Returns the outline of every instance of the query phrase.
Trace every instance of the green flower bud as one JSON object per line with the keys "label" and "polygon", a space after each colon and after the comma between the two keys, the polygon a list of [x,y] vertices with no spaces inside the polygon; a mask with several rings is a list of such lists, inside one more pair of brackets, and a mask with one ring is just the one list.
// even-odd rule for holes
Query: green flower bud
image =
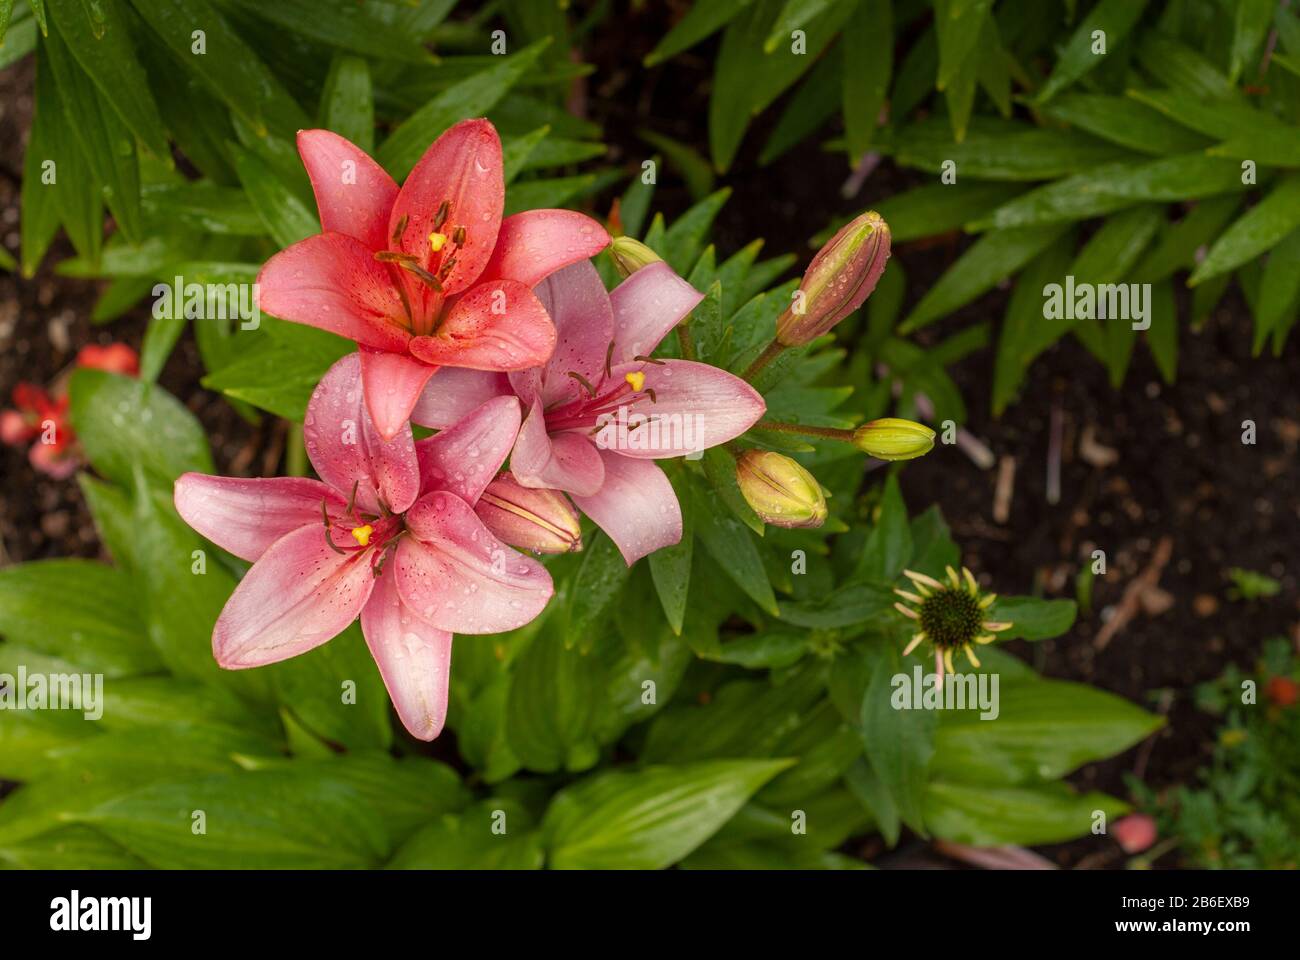
{"label": "green flower bud", "polygon": [[508,473],[502,473],[483,492],[475,511],[492,533],[507,544],[541,554],[554,554],[582,550],[581,533],[578,515],[563,493],[556,490],[525,488]]}
{"label": "green flower bud", "polygon": [[777,320],[777,340],[786,348],[803,345],[826,333],[847,316],[859,308],[875,288],[890,255],[891,237],[889,227],[877,212],[868,211],[844,226],[816,255],[805,273],[791,305]]}
{"label": "green flower bud", "polygon": [[799,463],[779,453],[750,449],[738,457],[736,477],[738,485],[747,503],[766,524],[789,528],[819,527],[823,524],[827,516],[825,497],[815,477]]}
{"label": "green flower bud", "polygon": [[935,432],[922,424],[899,418],[884,418],[861,425],[853,432],[853,444],[861,451],[879,459],[893,461],[914,459],[928,453],[934,445]]}
{"label": "green flower bud", "polygon": [[610,251],[620,275],[626,278],[640,269],[651,264],[663,260],[656,253],[643,243],[628,237],[617,237],[610,243]]}

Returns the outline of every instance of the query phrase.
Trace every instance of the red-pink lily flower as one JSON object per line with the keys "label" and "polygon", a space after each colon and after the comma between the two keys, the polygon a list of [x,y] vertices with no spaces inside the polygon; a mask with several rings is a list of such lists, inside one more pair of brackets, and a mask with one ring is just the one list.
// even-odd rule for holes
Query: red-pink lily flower
{"label": "red-pink lily flower", "polygon": [[400,189],[386,171],[355,144],[327,130],[300,130],[296,141],[315,193],[323,231],[272,256],[258,276],[259,308],[282,319],[318,327],[354,340],[360,348],[366,405],[382,437],[389,440],[401,430],[422,388],[440,366],[492,371],[519,370],[544,363],[554,349],[555,329],[531,287],[554,270],[597,253],[610,241],[603,227],[587,216],[566,210],[533,210],[504,218],[503,150],[495,128],[485,118],[457,123],[430,146]]}
{"label": "red-pink lily flower", "polygon": [[186,473],[175,484],[175,504],[183,519],[208,539],[253,564],[226,604],[214,627],[213,651],[220,666],[236,669],[266,665],[301,654],[333,638],[360,615],[364,636],[403,723],[413,736],[430,741],[440,733],[446,716],[452,633],[495,633],[517,628],[540,614],[553,592],[551,577],[538,562],[503,545],[472,509],[510,450],[520,423],[519,403],[512,396],[493,399],[450,428],[415,444],[409,425],[384,442],[366,410],[360,384],[360,359],[353,353],[336,363],[318,385],[307,410],[304,433],[309,456],[321,480],[301,478],[238,479]]}
{"label": "red-pink lily flower", "polygon": [[468,405],[499,394],[517,394],[527,412],[512,453],[510,471],[521,486],[562,490],[616,543],[628,563],[681,539],[681,509],[669,480],[653,460],[693,454],[738,437],[762,416],[766,403],[746,381],[716,367],[694,361],[648,358],[664,337],[699,303],[703,296],[662,262],[643,267],[608,294],[595,268],[585,260],[554,273],[534,289],[558,328],[557,350],[544,366],[507,375],[461,372],[458,377],[432,380],[411,415],[414,421],[434,428],[455,422]]}

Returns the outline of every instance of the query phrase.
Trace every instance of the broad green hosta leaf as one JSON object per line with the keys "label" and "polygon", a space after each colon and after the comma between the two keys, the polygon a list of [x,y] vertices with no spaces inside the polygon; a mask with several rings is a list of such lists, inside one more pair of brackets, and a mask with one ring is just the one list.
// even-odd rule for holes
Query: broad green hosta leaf
{"label": "broad green hosta leaf", "polygon": [[833,629],[858,625],[891,608],[895,598],[890,588],[882,585],[862,582],[847,582],[822,597],[782,602],[779,619],[787,623],[813,629]]}
{"label": "broad green hosta leaf", "polygon": [[1048,80],[1040,90],[1037,98],[1039,103],[1044,103],[1103,62],[1104,57],[1094,52],[1094,31],[1103,31],[1106,55],[1110,57],[1141,16],[1146,5],[1146,0],[1101,0],[1079,24],[1062,51]]}
{"label": "broad green hosta leaf", "polygon": [[[209,90],[244,118],[260,136],[270,131],[286,137],[310,125],[306,115],[262,60],[241,38],[208,0],[131,0],[132,5],[184,65],[205,80]],[[201,39],[194,36],[195,29],[202,29]],[[196,51],[202,41],[203,53]]]}
{"label": "broad green hosta leaf", "polygon": [[448,128],[460,120],[485,114],[518,82],[547,46],[547,41],[539,41],[439,93],[421,108],[405,119],[379,147],[377,159],[385,169],[399,181],[404,179],[431,143]]}
{"label": "broad green hosta leaf", "polygon": [[934,754],[937,717],[935,710],[898,710],[892,704],[892,676],[904,671],[905,663],[896,644],[890,643],[886,647],[873,650],[870,655],[870,677],[863,695],[860,711],[860,731],[872,771],[889,794],[902,821],[915,831],[925,835],[930,824],[924,802],[928,771]]}
{"label": "broad green hosta leaf", "polygon": [[564,611],[555,609],[562,605],[554,604],[546,619],[514,663],[505,714],[505,727],[508,744],[520,763],[529,770],[548,773],[564,769],[576,771],[591,768],[598,758],[594,729],[596,711],[600,703],[604,680],[595,655],[568,648],[563,622]]}
{"label": "broad green hosta leaf", "polygon": [[[362,793],[344,780],[328,778],[313,771],[272,770],[226,774],[154,784],[97,805],[78,817],[150,864],[165,869],[276,869],[357,868],[377,866],[389,853],[390,841]],[[195,814],[202,812],[206,833],[196,833]]]}
{"label": "broad green hosta leaf", "polygon": [[786,760],[720,760],[675,766],[652,766],[633,772],[611,772],[593,776],[557,793],[544,818],[542,829],[549,867],[560,869],[662,869],[684,858],[715,833],[761,786],[791,763]]}
{"label": "broad green hosta leaf", "polygon": [[387,865],[387,869],[438,870],[529,870],[542,868],[544,855],[528,811],[514,799],[486,799],[460,814],[447,814],[423,827],[401,847]]}
{"label": "broad green hosta leaf", "polygon": [[996,719],[982,719],[979,709],[942,711],[935,737],[935,754],[930,767],[933,778],[944,782],[1006,785],[1058,779],[1086,763],[1123,752],[1159,728],[1164,720],[1120,698],[1084,685],[1057,681],[1000,683],[996,704],[998,711]]}
{"label": "broad green hosta leaf", "polygon": [[1192,274],[1188,282],[1191,287],[1234,269],[1275,246],[1300,225],[1300,173],[1285,178],[1264,198],[1224,231]]}
{"label": "broad green hosta leaf", "polygon": [[205,433],[191,413],[162,388],[133,379],[93,369],[76,370],[70,382],[70,413],[74,429],[89,461],[103,476],[129,487],[138,466],[151,478],[168,486],[185,471],[215,473]]}
{"label": "broad green hosta leaf", "polygon": [[1077,794],[1063,784],[1051,784],[1032,787],[1003,787],[948,783],[936,781],[929,784],[925,791],[926,821],[934,836],[979,847],[1005,844],[1034,845],[1062,842],[1090,833],[1095,820],[1094,811],[1101,811],[1109,820],[1129,811],[1128,804],[1100,793]]}
{"label": "broad green hosta leaf", "polygon": [[0,866],[32,870],[134,870],[148,867],[145,863],[91,828],[75,825],[55,830],[15,843],[0,847]]}
{"label": "broad green hosta leaf", "polygon": [[134,583],[124,572],[97,562],[73,559],[35,561],[0,569],[0,634],[9,642],[57,656],[84,670],[115,677],[151,672],[162,667],[156,651],[149,645]]}
{"label": "broad green hosta leaf", "polygon": [[[681,634],[687,610],[693,560],[694,537],[693,504],[691,498],[677,493],[682,512],[682,535],[679,542],[651,553],[646,560],[666,619],[675,634]],[[676,490],[680,481],[674,484]]]}
{"label": "broad green hosta leaf", "polygon": [[597,632],[608,614],[612,611],[630,575],[630,570],[614,542],[598,529],[586,542],[578,571],[570,589],[570,598],[567,606],[568,622],[564,632],[566,648],[578,647],[584,654],[591,649]]}

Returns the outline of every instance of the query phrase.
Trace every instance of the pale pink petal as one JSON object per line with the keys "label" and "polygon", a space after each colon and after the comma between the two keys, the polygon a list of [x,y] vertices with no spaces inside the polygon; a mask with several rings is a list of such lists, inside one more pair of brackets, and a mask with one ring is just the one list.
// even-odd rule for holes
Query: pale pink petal
{"label": "pale pink petal", "polygon": [[[603,375],[610,345],[614,337],[614,317],[609,296],[597,271],[590,261],[584,260],[553,273],[533,289],[555,325],[557,338],[554,353],[543,368],[541,387],[544,404],[548,407],[586,395],[586,388],[569,373],[576,373],[595,386]],[[519,389],[518,375],[512,375],[511,380],[520,396],[531,399]]]}
{"label": "pale pink petal", "polygon": [[453,425],[493,397],[511,394],[511,389],[507,375],[503,373],[442,366],[426,385],[409,418],[415,423],[435,429],[444,429]]}
{"label": "pale pink petal", "polygon": [[626,400],[627,419],[623,420],[618,412],[593,438],[598,447],[615,451],[631,458],[652,459],[685,455],[722,444],[742,434],[762,416],[766,408],[762,397],[746,381],[711,365],[685,360],[668,360],[655,363],[631,362],[614,368],[612,379],[616,382],[625,380],[628,374],[645,377],[640,391]]}
{"label": "pale pink petal", "polygon": [[404,602],[436,628],[464,634],[491,634],[515,629],[533,620],[543,609],[554,591],[550,576],[540,563],[511,549],[496,538],[463,500],[448,492],[435,492],[419,500],[405,516],[409,535],[400,541],[394,560],[398,589]]}
{"label": "pale pink petal", "polygon": [[679,503],[671,483],[661,469],[652,462],[624,457],[609,451],[602,451],[605,467],[605,480],[599,491],[591,496],[574,496],[577,506],[606,532],[618,547],[628,565],[660,548],[678,543],[682,534],[682,516]]}
{"label": "pale pink petal", "polygon": [[362,346],[359,350],[361,361],[361,374],[367,409],[381,437],[390,441],[405,425],[426,384],[438,368],[420,361],[408,355],[378,351]]}
{"label": "pale pink petal", "polygon": [[[495,247],[504,205],[503,159],[500,140],[493,125],[485,119],[465,120],[448,129],[431,145],[405,181],[392,208],[387,232],[390,241],[395,235],[398,239],[395,249],[416,256],[422,266],[437,274],[442,257],[454,254],[455,264],[441,281],[448,296],[467,289],[477,280]],[[448,209],[446,220],[436,231],[450,238],[458,227],[464,227],[465,241],[452,252],[450,246],[436,254],[428,243],[440,207],[446,201]]]}
{"label": "pale pink petal", "polygon": [[502,220],[495,249],[480,278],[480,282],[500,278],[516,280],[533,287],[545,277],[566,266],[595,256],[610,242],[607,232],[596,221],[581,213],[558,209],[539,209],[517,213]]}
{"label": "pale pink petal", "polygon": [[375,580],[370,566],[373,550],[353,550],[341,556],[329,546],[323,526],[304,526],[281,537],[262,555],[235,589],[217,621],[213,633],[213,652],[220,666],[230,669],[263,666],[304,653],[336,636],[356,618],[369,597]]}
{"label": "pale pink petal", "polygon": [[495,280],[475,287],[455,301],[433,335],[415,337],[410,342],[410,353],[425,362],[445,366],[500,371],[519,370],[545,363],[555,348],[555,329],[544,307],[530,289],[517,281]]}
{"label": "pale pink petal", "polygon": [[472,506],[476,504],[484,488],[492,482],[515,442],[521,419],[519,400],[512,395],[493,398],[453,426],[416,443],[421,479],[421,496],[435,490],[445,490],[455,494]]}
{"label": "pale pink petal", "polygon": [[538,401],[534,403],[519,432],[511,459],[511,470],[520,485],[535,488],[553,488],[576,494],[590,495],[598,490],[604,478],[604,465],[594,445],[587,437],[577,433],[563,432],[548,436],[542,404]]}
{"label": "pale pink petal", "polygon": [[612,362],[616,364],[631,360],[637,356],[649,356],[669,332],[700,303],[704,296],[673,271],[667,263],[661,261],[639,269],[615,288],[610,295],[613,308],[616,345]]}
{"label": "pale pink petal", "polygon": [[391,512],[402,513],[417,498],[419,490],[419,470],[410,425],[405,423],[391,441],[383,441],[366,408],[360,378],[361,360],[356,352],[337,361],[318,384],[308,405],[303,431],[308,455],[320,478],[347,497],[356,485],[356,504],[364,513],[378,513],[383,503]]}
{"label": "pale pink petal", "polygon": [[312,236],[277,253],[264,265],[257,278],[258,309],[283,320],[310,325],[381,350],[404,352],[410,336],[405,328],[406,314],[386,266],[375,261],[371,250],[359,240],[345,234],[328,232]]}
{"label": "pale pink petal", "polygon": [[361,613],[361,625],[368,646],[403,725],[417,739],[431,741],[439,735],[445,723],[448,701],[452,634],[435,628],[421,619],[401,600],[394,575],[388,574],[377,578],[373,593]]}
{"label": "pale pink petal", "polygon": [[398,194],[398,187],[385,170],[361,149],[343,137],[326,129],[299,130],[297,137],[297,147],[313,187],[323,230],[339,232],[354,237],[372,250],[386,249],[388,244],[387,230],[390,212]]}
{"label": "pale pink petal", "polygon": [[346,500],[327,484],[309,478],[285,477],[251,479],[211,476],[190,472],[179,477],[174,484],[174,503],[179,514],[193,529],[212,542],[244,560],[255,561],[279,538],[300,527],[314,525],[323,532],[322,504],[326,504],[332,517],[341,517],[346,508]]}

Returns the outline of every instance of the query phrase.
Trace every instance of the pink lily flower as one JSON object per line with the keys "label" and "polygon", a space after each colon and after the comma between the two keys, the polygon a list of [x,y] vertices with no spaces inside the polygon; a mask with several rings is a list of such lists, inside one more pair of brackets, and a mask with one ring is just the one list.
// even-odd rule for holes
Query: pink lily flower
{"label": "pink lily flower", "polygon": [[534,288],[555,323],[558,337],[555,352],[544,365],[510,375],[462,372],[455,378],[431,380],[411,416],[415,422],[434,427],[453,424],[469,405],[493,396],[514,394],[527,411],[511,456],[510,473],[522,487],[562,490],[616,543],[628,564],[682,538],[681,509],[669,479],[653,461],[692,454],[726,442],[747,431],[765,412],[764,400],[747,382],[719,368],[693,361],[648,357],[662,340],[703,298],[663,261],[639,269],[609,294],[592,264],[582,260],[551,275]]}
{"label": "pink lily flower", "polygon": [[364,636],[403,724],[417,738],[430,741],[439,735],[446,717],[452,633],[484,634],[516,629],[539,615],[554,592],[550,576],[538,562],[503,545],[472,509],[511,449],[520,421],[519,403],[512,396],[493,399],[450,428],[416,444],[408,424],[392,441],[383,441],[362,400],[359,356],[352,354],[337,362],[320,382],[309,404],[304,431],[308,454],[321,480],[293,477],[242,479],[187,473],[176,481],[174,499],[179,514],[204,537],[253,564],[226,604],[213,630],[215,660],[224,668],[239,669],[270,664],[304,653],[330,640],[360,617]]}
{"label": "pink lily flower", "polygon": [[281,319],[319,327],[353,340],[359,345],[366,404],[382,438],[391,440],[402,428],[423,387],[440,366],[491,371],[523,369],[546,362],[555,344],[555,330],[531,287],[555,269],[596,254],[610,242],[604,228],[587,216],[566,210],[534,210],[504,218],[503,150],[494,126],[484,118],[456,123],[431,145],[400,189],[384,169],[356,145],[326,129],[299,131],[296,143],[314,189],[323,231],[275,254],[258,274],[259,308]]}

